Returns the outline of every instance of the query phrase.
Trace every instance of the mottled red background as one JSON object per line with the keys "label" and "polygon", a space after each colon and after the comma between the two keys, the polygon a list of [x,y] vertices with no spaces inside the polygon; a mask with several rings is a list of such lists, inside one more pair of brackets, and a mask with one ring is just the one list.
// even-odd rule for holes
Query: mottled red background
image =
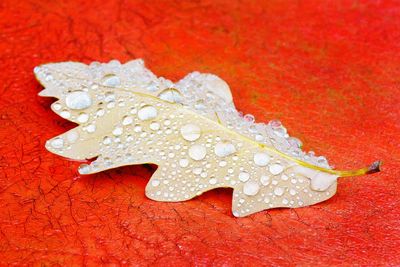
{"label": "mottled red background", "polygon": [[[400,145],[400,1],[392,1],[172,1],[133,1],[115,0],[33,1],[1,0],[0,5],[0,239],[0,264],[95,265],[103,264],[122,265],[198,266],[283,265],[318,266],[335,265],[400,265]],[[80,177],[76,170],[79,163],[65,160],[46,151],[43,146],[46,140],[71,128],[73,124],[55,115],[49,107],[52,100],[36,96],[41,87],[34,79],[32,68],[42,63],[72,60],[87,62],[117,59],[124,61],[142,57],[149,68],[159,75],[176,80],[195,70],[217,74],[230,84],[238,109],[255,115],[258,122],[277,118],[282,120],[292,134],[304,141],[305,148],[326,156],[339,169],[349,169],[365,166],[377,159],[384,160],[382,172],[371,176],[344,178],[339,181],[337,195],[328,201],[311,207],[265,211],[246,218],[236,219],[231,214],[231,190],[215,190],[188,202],[176,203],[157,203],[145,198],[144,189],[153,169],[145,166],[126,167],[87,177]]]}

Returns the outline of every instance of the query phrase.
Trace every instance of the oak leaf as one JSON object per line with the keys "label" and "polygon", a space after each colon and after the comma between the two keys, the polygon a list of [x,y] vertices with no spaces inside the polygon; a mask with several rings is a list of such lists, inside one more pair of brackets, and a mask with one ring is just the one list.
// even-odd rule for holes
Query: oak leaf
{"label": "oak leaf", "polygon": [[52,110],[64,118],[80,125],[48,141],[45,146],[51,152],[73,160],[96,159],[89,164],[82,164],[79,168],[80,174],[90,174],[126,165],[152,163],[159,166],[146,186],[146,196],[156,201],[182,201],[190,199],[215,188],[229,187],[234,189],[232,208],[234,216],[241,217],[266,209],[281,207],[302,207],[323,201],[335,195],[338,177],[358,175],[379,171],[379,161],[369,167],[354,171],[338,171],[331,168],[326,159],[301,151],[301,141],[290,136],[280,122],[275,120],[268,123],[255,123],[252,115],[243,116],[235,108],[229,86],[215,75],[193,72],[177,83],[156,76],[145,67],[142,60],[134,60],[122,65],[117,60],[104,64],[96,62],[89,65],[73,62],[46,64],[34,69],[36,76],[45,88],[39,95],[58,98],[51,106]]}

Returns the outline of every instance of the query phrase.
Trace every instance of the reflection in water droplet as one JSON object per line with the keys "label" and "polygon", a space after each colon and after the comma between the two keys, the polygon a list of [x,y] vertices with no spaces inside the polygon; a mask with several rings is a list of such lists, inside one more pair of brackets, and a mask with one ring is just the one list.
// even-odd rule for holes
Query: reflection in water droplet
{"label": "reflection in water droplet", "polygon": [[78,110],[85,109],[89,107],[92,103],[90,95],[86,92],[82,91],[75,91],[67,94],[65,101],[66,102],[66,106],[71,109]]}
{"label": "reflection in water droplet", "polygon": [[284,193],[284,189],[280,187],[276,187],[274,190],[274,194],[278,196],[282,196]]}
{"label": "reflection in water droplet", "polygon": [[219,166],[221,167],[225,167],[227,164],[227,162],[223,160],[219,162]]}
{"label": "reflection in water droplet", "polygon": [[325,166],[329,166],[327,159],[323,156],[319,156],[317,159],[317,163],[320,165]]}
{"label": "reflection in water droplet", "polygon": [[169,88],[164,90],[157,96],[161,99],[172,103],[181,103],[182,101],[182,96],[180,92],[177,89],[173,88]]}
{"label": "reflection in water droplet", "polygon": [[245,172],[241,172],[240,174],[239,172],[239,177],[238,177],[240,181],[245,182],[249,179],[250,176],[249,173]]}
{"label": "reflection in water droplet", "polygon": [[156,179],[153,179],[151,183],[152,186],[155,187],[159,186],[160,185],[160,181]]}
{"label": "reflection in water droplet", "polygon": [[294,196],[294,194],[295,196],[297,192],[295,191],[297,190],[292,189],[289,190],[290,195]]}
{"label": "reflection in water droplet", "polygon": [[251,114],[246,114],[245,116],[244,114],[244,118],[243,116],[244,120],[246,120],[248,122],[253,123],[255,120],[254,116]]}
{"label": "reflection in water droplet", "polygon": [[122,121],[122,124],[125,126],[132,124],[133,120],[132,117],[129,116],[125,116]]}
{"label": "reflection in water droplet", "polygon": [[260,180],[261,184],[265,186],[269,184],[270,182],[270,177],[265,175],[264,175],[260,177]]}
{"label": "reflection in water droplet", "polygon": [[249,196],[253,196],[257,194],[259,191],[260,187],[258,183],[253,181],[249,181],[245,183],[243,187],[243,193]]}
{"label": "reflection in water droplet", "polygon": [[121,127],[117,127],[111,132],[116,136],[120,136],[123,132],[123,128]]}
{"label": "reflection in water droplet", "polygon": [[53,105],[52,103],[52,108],[56,111],[60,110],[62,107],[63,106],[59,103],[54,103]]}
{"label": "reflection in water droplet", "polygon": [[149,129],[156,131],[160,129],[160,124],[157,122],[152,122],[149,127],[151,128]]}
{"label": "reflection in water droplet", "polygon": [[290,137],[287,139],[288,143],[292,146],[290,147],[296,148],[300,148],[302,147],[302,143],[298,138],[292,137]]}
{"label": "reflection in water droplet", "polygon": [[205,157],[207,152],[205,147],[197,144],[190,147],[188,153],[191,158],[196,161],[201,160]]}
{"label": "reflection in water droplet", "polygon": [[65,110],[63,110],[60,114],[61,117],[66,119],[70,118],[71,115],[70,112],[69,112]]}
{"label": "reflection in water droplet", "polygon": [[271,120],[269,123],[269,125],[273,128],[279,128],[283,125],[282,124],[279,120]]}
{"label": "reflection in water droplet", "polygon": [[91,133],[95,132],[96,128],[96,126],[92,124],[90,125],[88,125],[86,129],[87,131],[87,132]]}
{"label": "reflection in water droplet", "polygon": [[235,146],[233,144],[226,142],[219,142],[221,143],[217,143],[214,149],[215,154],[219,157],[224,157],[232,154],[236,152]]}
{"label": "reflection in water droplet", "polygon": [[274,164],[270,165],[269,170],[272,173],[270,174],[276,175],[280,174],[283,170],[283,169],[282,165],[275,163],[277,164]]}
{"label": "reflection in water droplet", "polygon": [[180,131],[183,138],[188,141],[193,141],[197,140],[200,136],[201,134],[201,130],[199,126],[192,124],[187,124],[182,127]]}
{"label": "reflection in water droplet", "polygon": [[265,153],[255,153],[253,159],[254,161],[257,166],[261,166],[262,167],[267,165],[270,159],[269,155]]}
{"label": "reflection in water droplet", "polygon": [[103,144],[108,145],[112,143],[112,139],[110,137],[106,136],[103,138]]}
{"label": "reflection in water droplet", "polygon": [[183,168],[187,167],[189,164],[189,160],[185,158],[184,159],[180,159],[179,161],[179,165]]}
{"label": "reflection in water droplet", "polygon": [[101,108],[96,111],[96,116],[99,117],[103,116],[105,113],[104,109]]}
{"label": "reflection in water droplet", "polygon": [[80,123],[84,123],[88,121],[89,117],[89,115],[85,113],[82,113],[78,116],[77,121]]}
{"label": "reflection in water droplet", "polygon": [[157,109],[155,107],[148,105],[144,105],[138,112],[138,118],[141,120],[149,120],[155,118],[157,115]]}
{"label": "reflection in water droplet", "polygon": [[213,178],[210,179],[209,182],[211,185],[215,185],[217,183],[217,179],[213,177]]}
{"label": "reflection in water droplet", "polygon": [[50,145],[54,148],[58,149],[63,147],[64,143],[63,139],[61,138],[56,138],[52,140],[51,141]]}
{"label": "reflection in water droplet", "polygon": [[114,74],[108,74],[103,77],[103,81],[102,84],[109,87],[114,87],[119,86],[121,82],[119,77]]}

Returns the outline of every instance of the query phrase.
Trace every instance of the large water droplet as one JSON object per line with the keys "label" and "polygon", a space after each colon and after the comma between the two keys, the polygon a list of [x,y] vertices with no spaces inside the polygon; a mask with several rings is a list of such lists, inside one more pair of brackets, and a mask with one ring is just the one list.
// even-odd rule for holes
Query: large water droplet
{"label": "large water droplet", "polygon": [[235,146],[233,144],[226,142],[219,142],[221,143],[217,143],[214,149],[215,154],[220,157],[224,157],[232,154],[236,152]]}
{"label": "large water droplet", "polygon": [[260,187],[258,183],[253,181],[249,181],[245,183],[243,187],[243,193],[249,196],[253,196],[257,194],[259,191]]}
{"label": "large water droplet", "polygon": [[274,164],[270,165],[269,170],[272,173],[270,174],[276,175],[280,174],[283,170],[283,169],[282,165],[275,163],[277,164]]}
{"label": "large water droplet", "polygon": [[183,126],[180,131],[183,138],[188,141],[193,141],[197,140],[200,136],[201,134],[201,130],[199,126],[192,124],[187,124]]}
{"label": "large water droplet", "polygon": [[103,81],[102,84],[109,87],[114,87],[119,86],[121,82],[119,77],[114,74],[108,74],[103,77]]}
{"label": "large water droplet", "polygon": [[256,153],[253,158],[254,162],[257,166],[261,166],[261,167],[265,166],[269,163],[270,159],[269,155],[265,153]]}
{"label": "large water droplet", "polygon": [[144,105],[138,112],[138,118],[141,120],[149,120],[155,118],[157,115],[157,109],[155,107],[148,105]]}
{"label": "large water droplet", "polygon": [[182,96],[180,92],[177,89],[173,88],[169,88],[164,90],[157,96],[161,99],[172,103],[181,103],[182,101]]}
{"label": "large water droplet", "polygon": [[190,157],[194,160],[198,161],[203,159],[206,155],[207,152],[205,147],[197,144],[190,147],[188,153]]}
{"label": "large water droplet", "polygon": [[249,173],[245,172],[241,172],[240,174],[239,172],[239,177],[238,177],[240,181],[244,182],[248,181],[248,180],[250,177]]}
{"label": "large water droplet", "polygon": [[87,92],[81,91],[73,91],[75,92],[68,93],[65,100],[66,104],[67,107],[71,109],[78,110],[85,109],[92,105],[92,101],[90,96]]}

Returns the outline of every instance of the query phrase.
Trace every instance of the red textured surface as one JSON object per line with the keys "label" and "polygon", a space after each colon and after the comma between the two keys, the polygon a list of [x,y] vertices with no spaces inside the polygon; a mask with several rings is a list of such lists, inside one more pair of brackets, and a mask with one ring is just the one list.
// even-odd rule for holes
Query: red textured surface
{"label": "red textured surface", "polygon": [[[183,266],[202,265],[301,265],[400,265],[400,110],[400,6],[398,1],[204,1],[196,3],[177,1],[49,1],[39,0],[33,1],[1,0],[0,5],[0,233],[0,264],[95,265],[101,264]],[[384,160],[383,172],[370,176],[345,178],[338,181],[338,195],[323,203],[300,209],[277,209],[238,219],[231,215],[231,190],[214,190],[192,201],[178,203],[158,203],[144,198],[144,188],[153,170],[144,166],[133,166],[110,171],[88,177],[79,177],[76,170],[79,163],[69,161],[45,151],[44,142],[74,126],[56,115],[48,108],[52,100],[38,97],[40,86],[33,78],[32,68],[42,63],[72,60],[87,62],[117,59],[123,61],[141,57],[155,73],[176,80],[193,70],[215,73],[230,83],[237,107],[244,112],[255,114],[258,121],[280,118],[291,134],[303,140],[305,148],[326,156],[339,169],[349,169],[366,165],[377,159]]]}

